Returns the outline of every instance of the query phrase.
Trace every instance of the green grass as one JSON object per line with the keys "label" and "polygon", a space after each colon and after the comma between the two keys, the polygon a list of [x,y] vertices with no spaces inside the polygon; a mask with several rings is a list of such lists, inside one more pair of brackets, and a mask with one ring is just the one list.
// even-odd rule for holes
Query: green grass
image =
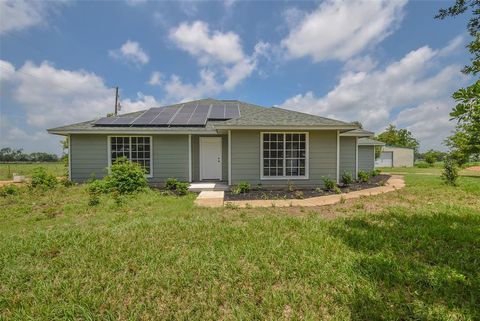
{"label": "green grass", "polygon": [[254,319],[363,320],[480,320],[480,178],[461,176],[458,188],[444,186],[438,176],[406,175],[407,187],[392,193],[350,200],[343,204],[312,209],[278,208],[256,209],[206,209],[193,207],[194,195],[178,198],[153,191],[126,198],[118,206],[110,196],[102,196],[100,206],[89,207],[85,186],[62,187],[46,192],[23,189],[19,195],[0,197],[0,320],[174,320],[250,320]]}
{"label": "green grass", "polygon": [[[393,168],[391,167],[387,167],[379,168],[382,172],[395,173],[399,173],[418,174],[437,175],[441,175],[443,169],[442,165],[436,165],[433,167],[426,168],[408,167],[397,167]],[[459,172],[460,175],[465,176],[476,176],[480,177],[480,171],[474,171],[465,169],[461,169]]]}
{"label": "green grass", "polygon": [[58,176],[63,176],[65,171],[64,166],[62,162],[46,162],[42,163],[0,163],[0,180],[12,180],[13,173],[16,173],[30,177],[34,169],[38,167],[44,167],[48,171]]}

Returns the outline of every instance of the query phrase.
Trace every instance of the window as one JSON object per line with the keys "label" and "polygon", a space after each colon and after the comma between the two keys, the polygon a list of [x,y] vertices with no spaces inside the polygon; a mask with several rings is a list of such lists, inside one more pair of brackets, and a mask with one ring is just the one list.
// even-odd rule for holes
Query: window
{"label": "window", "polygon": [[110,137],[110,160],[112,164],[116,159],[121,157],[125,157],[131,161],[139,164],[145,171],[147,175],[151,175],[151,137],[125,136],[127,137]]}
{"label": "window", "polygon": [[307,144],[307,133],[262,133],[262,178],[306,178],[307,174],[307,153],[308,149]]}

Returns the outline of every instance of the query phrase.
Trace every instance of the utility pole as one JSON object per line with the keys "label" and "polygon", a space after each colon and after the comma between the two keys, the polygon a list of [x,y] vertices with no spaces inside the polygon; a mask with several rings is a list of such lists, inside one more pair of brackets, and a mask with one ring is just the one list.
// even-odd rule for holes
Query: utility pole
{"label": "utility pole", "polygon": [[118,91],[119,87],[117,85],[115,88],[115,114],[114,112],[115,116],[117,116],[118,112]]}

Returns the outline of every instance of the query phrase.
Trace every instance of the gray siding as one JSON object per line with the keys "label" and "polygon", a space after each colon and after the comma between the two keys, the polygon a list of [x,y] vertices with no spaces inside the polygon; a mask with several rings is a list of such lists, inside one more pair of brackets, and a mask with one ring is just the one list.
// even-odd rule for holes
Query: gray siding
{"label": "gray siding", "polygon": [[[78,182],[82,182],[92,177],[100,178],[106,175],[108,164],[108,142],[107,135],[86,134],[84,135],[71,135],[71,164],[72,180]],[[148,180],[153,183],[162,183],[168,178],[172,177],[184,181],[188,181],[188,135],[152,135],[153,151],[153,177]]]}
{"label": "gray siding", "polygon": [[372,171],[374,168],[374,146],[358,146],[358,161],[359,163],[358,168],[360,172],[360,170],[367,171]]}
{"label": "gray siding", "polygon": [[340,174],[343,174],[344,172],[348,172],[353,176],[351,177],[356,177],[356,137],[340,137]]}
{"label": "gray siding", "polygon": [[101,178],[107,174],[106,169],[108,165],[107,135],[95,135],[92,134],[88,135],[70,135],[71,161],[71,179],[76,182],[81,182],[89,179],[94,176],[97,178]]}
{"label": "gray siding", "polygon": [[[232,130],[231,134],[232,148],[232,184],[237,184],[243,181],[247,181],[253,184],[260,184],[268,186],[283,185],[287,184],[288,180],[284,179],[278,180],[260,180],[260,131],[250,130],[241,131],[237,130]],[[309,179],[297,180],[290,180],[294,185],[301,186],[314,186],[323,184],[322,177],[327,176],[335,180],[336,176],[336,155],[337,131],[309,131]]]}
{"label": "gray siding", "polygon": [[154,171],[153,173],[154,177],[150,181],[154,183],[162,183],[168,178],[175,178],[182,181],[188,181],[188,135],[177,135],[169,134],[167,135],[153,135],[153,167]]}
{"label": "gray siding", "polygon": [[199,175],[200,171],[199,164],[199,137],[217,137],[217,136],[222,138],[222,181],[228,181],[228,135],[192,135],[192,181],[199,181],[200,179]]}

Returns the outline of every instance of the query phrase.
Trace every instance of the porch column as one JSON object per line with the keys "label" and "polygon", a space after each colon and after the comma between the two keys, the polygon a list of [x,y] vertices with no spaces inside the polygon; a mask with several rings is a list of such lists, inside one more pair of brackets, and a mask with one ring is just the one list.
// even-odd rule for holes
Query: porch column
{"label": "porch column", "polygon": [[355,152],[355,176],[357,180],[358,178],[358,137],[355,137],[355,143],[356,147]]}
{"label": "porch column", "polygon": [[340,183],[340,171],[339,173],[340,167],[340,141],[339,130],[337,130],[337,148],[336,153],[337,151],[336,160],[336,170],[337,174],[336,176],[337,184]]}
{"label": "porch column", "polygon": [[188,176],[189,182],[192,182],[192,138],[190,133],[188,136]]}
{"label": "porch column", "polygon": [[231,179],[231,144],[231,130],[228,130],[228,185],[230,185],[232,184]]}

